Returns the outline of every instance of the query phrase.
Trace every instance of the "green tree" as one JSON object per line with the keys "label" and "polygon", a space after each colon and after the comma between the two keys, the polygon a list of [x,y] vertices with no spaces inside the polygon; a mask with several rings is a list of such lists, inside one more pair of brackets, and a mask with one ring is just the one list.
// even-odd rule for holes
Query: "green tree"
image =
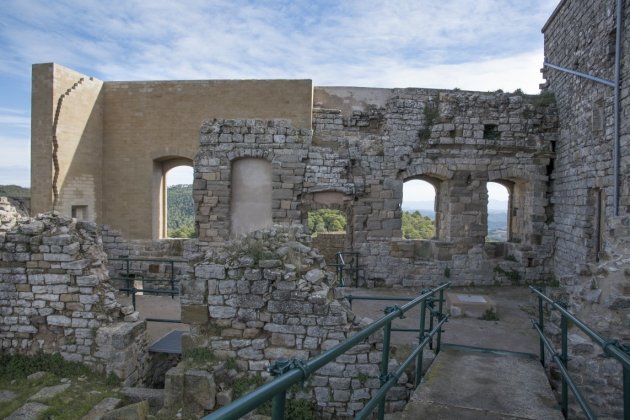
{"label": "green tree", "polygon": [[403,238],[408,239],[432,239],[435,235],[435,225],[432,219],[426,216],[423,216],[419,211],[410,212],[404,211],[402,214],[402,228]]}
{"label": "green tree", "polygon": [[309,212],[308,217],[308,225],[309,231],[313,234],[324,232],[336,232],[345,231],[347,221],[344,213],[339,210],[327,209],[320,209],[315,211]]}
{"label": "green tree", "polygon": [[167,196],[168,201],[167,204],[167,226],[168,236],[174,238],[190,238],[195,236],[194,222],[195,218],[194,211],[194,205],[192,195],[192,184],[181,184],[168,187]]}

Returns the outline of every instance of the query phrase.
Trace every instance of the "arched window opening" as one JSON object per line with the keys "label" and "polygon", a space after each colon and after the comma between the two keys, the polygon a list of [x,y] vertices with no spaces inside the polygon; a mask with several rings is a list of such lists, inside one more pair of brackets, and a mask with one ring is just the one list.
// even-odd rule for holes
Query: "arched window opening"
{"label": "arched window opening", "polygon": [[436,195],[437,191],[434,184],[420,179],[413,179],[403,183],[402,218],[402,236],[406,239],[431,239],[436,237],[436,216],[437,210]]}
{"label": "arched window opening", "polygon": [[511,218],[510,209],[510,188],[502,183],[494,182],[487,182],[488,199],[487,214],[487,232],[486,241],[497,242],[504,242],[510,240],[510,222]]}
{"label": "arched window opening", "polygon": [[194,206],[192,194],[193,174],[193,169],[191,166],[183,165],[169,169],[165,174],[166,190],[166,229],[167,237],[172,238],[191,238],[195,237],[195,221]]}

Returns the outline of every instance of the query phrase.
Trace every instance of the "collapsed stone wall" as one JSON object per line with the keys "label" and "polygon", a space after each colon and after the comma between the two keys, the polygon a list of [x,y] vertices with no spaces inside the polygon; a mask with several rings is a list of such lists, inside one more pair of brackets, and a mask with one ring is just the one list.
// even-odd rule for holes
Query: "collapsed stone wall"
{"label": "collapsed stone wall", "polygon": [[[197,241],[193,239],[134,240],[125,239],[118,230],[113,229],[107,225],[101,225],[100,230],[104,250],[108,255],[107,266],[113,286],[119,288],[126,287],[126,277],[130,277],[131,281],[135,282],[137,288],[171,289],[171,277],[175,282],[175,288],[179,288],[179,283],[188,270],[188,255],[198,251]],[[143,261],[122,262],[118,259],[138,259]],[[145,284],[142,280],[148,280]]]}
{"label": "collapsed stone wall", "polygon": [[[196,261],[190,279],[182,282],[182,321],[191,325],[191,332],[183,338],[184,350],[199,347],[209,348],[220,358],[234,358],[244,363],[243,368],[251,373],[264,372],[271,362],[278,359],[298,358],[306,360],[346,339],[357,329],[367,324],[368,320],[359,320],[353,315],[348,303],[332,285],[333,277],[322,269],[324,259],[318,251],[310,246],[310,236],[302,232],[300,227],[276,227],[257,231],[239,240],[234,240],[221,247],[209,249],[200,261]],[[363,401],[370,398],[379,386],[379,363],[381,359],[382,335],[377,334],[313,374],[298,397],[315,401],[326,417],[354,416],[363,406]],[[388,407],[392,410],[402,410],[411,390],[405,375],[388,395]]]}
{"label": "collapsed stone wall", "polygon": [[345,233],[324,233],[322,232],[313,237],[313,247],[317,248],[324,257],[327,264],[332,264],[336,263],[336,254],[345,250]]}
{"label": "collapsed stone wall", "polygon": [[116,300],[114,290],[109,283],[105,263],[106,259],[96,224],[61,217],[56,214],[40,214],[35,218],[3,217],[0,229],[0,311],[0,340],[3,351],[30,354],[38,352],[52,353],[59,352],[65,359],[85,363],[102,372],[113,372],[128,385],[143,380],[146,348],[146,325],[130,307],[122,307]]}

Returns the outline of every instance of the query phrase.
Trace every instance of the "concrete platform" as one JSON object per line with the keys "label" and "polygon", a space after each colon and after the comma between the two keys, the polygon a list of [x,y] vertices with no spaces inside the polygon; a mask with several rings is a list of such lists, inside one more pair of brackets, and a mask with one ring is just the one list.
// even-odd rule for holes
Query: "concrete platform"
{"label": "concrete platform", "polygon": [[446,308],[450,313],[453,318],[464,316],[475,318],[481,318],[487,311],[492,310],[496,315],[496,305],[487,295],[464,293],[462,292],[449,290],[445,292]]}
{"label": "concrete platform", "polygon": [[537,419],[562,420],[563,418],[542,367],[536,357],[525,354],[502,352],[488,352],[462,347],[445,345],[425,376],[425,380],[415,392],[403,412],[389,415],[387,420],[413,420],[424,418],[449,420],[498,419]]}

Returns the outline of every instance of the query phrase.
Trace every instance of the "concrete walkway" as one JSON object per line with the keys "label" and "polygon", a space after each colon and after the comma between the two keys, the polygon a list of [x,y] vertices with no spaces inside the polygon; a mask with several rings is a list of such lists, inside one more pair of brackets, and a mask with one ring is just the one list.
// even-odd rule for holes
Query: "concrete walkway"
{"label": "concrete walkway", "polygon": [[485,352],[462,347],[445,345],[429,369],[422,383],[413,395],[403,412],[387,415],[388,420],[413,420],[423,418],[450,420],[503,419],[563,419],[543,369],[536,358],[525,354],[498,352]]}

